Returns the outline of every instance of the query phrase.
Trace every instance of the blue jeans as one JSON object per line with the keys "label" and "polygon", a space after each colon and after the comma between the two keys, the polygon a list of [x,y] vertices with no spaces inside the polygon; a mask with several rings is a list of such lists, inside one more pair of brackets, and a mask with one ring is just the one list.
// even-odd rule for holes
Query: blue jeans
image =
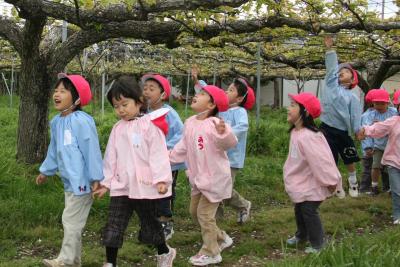
{"label": "blue jeans", "polygon": [[393,214],[394,220],[400,219],[400,169],[390,166],[388,166],[389,179],[391,191],[392,203]]}

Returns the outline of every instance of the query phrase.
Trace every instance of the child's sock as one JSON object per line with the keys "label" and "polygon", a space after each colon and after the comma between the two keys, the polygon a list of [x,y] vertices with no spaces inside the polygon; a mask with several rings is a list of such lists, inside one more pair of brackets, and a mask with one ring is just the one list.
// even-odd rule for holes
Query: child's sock
{"label": "child's sock", "polygon": [[352,172],[349,172],[349,177],[348,179],[350,184],[357,184],[356,171]]}
{"label": "child's sock", "polygon": [[107,263],[110,263],[114,265],[112,266],[116,266],[117,260],[118,248],[110,247],[106,247],[106,253]]}
{"label": "child's sock", "polygon": [[163,244],[157,246],[158,254],[158,255],[165,254],[169,253],[169,249],[167,245],[165,244],[167,243],[163,243]]}
{"label": "child's sock", "polygon": [[378,182],[372,182],[372,187],[377,187],[378,186]]}

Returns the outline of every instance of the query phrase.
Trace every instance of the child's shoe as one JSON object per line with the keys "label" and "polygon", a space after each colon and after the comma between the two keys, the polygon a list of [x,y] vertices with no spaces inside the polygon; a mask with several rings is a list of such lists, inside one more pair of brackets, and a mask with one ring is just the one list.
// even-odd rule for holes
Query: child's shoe
{"label": "child's shoe", "polygon": [[194,256],[192,256],[189,260],[189,261],[192,265],[199,266],[205,266],[211,264],[217,264],[221,262],[222,262],[222,258],[220,254],[219,254],[215,256],[211,256],[199,254],[198,254]]}
{"label": "child's shoe", "polygon": [[357,183],[353,184],[354,183],[349,183],[349,195],[354,198],[354,197],[358,197],[359,195],[358,189],[358,185]]}
{"label": "child's shoe", "polygon": [[162,222],[161,222],[165,238],[166,241],[172,238],[173,234],[174,234],[173,225],[173,221],[164,221]]}
{"label": "child's shoe", "polygon": [[225,249],[229,247],[233,244],[233,240],[230,236],[225,233],[225,239],[220,243],[219,247],[221,252]]}
{"label": "child's shoe", "polygon": [[80,267],[80,264],[66,264],[62,261],[58,259],[45,259],[41,262],[47,267]]}
{"label": "child's shoe", "polygon": [[252,202],[248,201],[248,205],[247,205],[246,209],[239,211],[238,216],[237,222],[241,224],[245,223],[249,218],[250,217],[251,203]]}
{"label": "child's shoe", "polygon": [[164,254],[159,255],[155,256],[157,257],[157,267],[171,267],[173,266],[173,262],[176,256],[176,249],[169,247],[169,252]]}
{"label": "child's shoe", "polygon": [[345,192],[342,187],[339,191],[338,189],[335,194],[337,198],[338,197],[340,199],[344,199],[346,194],[345,193]]}
{"label": "child's shoe", "polygon": [[102,267],[118,267],[118,265],[115,266],[111,263],[104,263]]}
{"label": "child's shoe", "polygon": [[322,249],[318,249],[311,247],[307,247],[304,252],[307,254],[316,254],[320,252],[321,250]]}
{"label": "child's shoe", "polygon": [[294,236],[286,240],[287,245],[292,246],[299,245],[297,244],[304,243],[306,240],[301,239],[296,236]]}
{"label": "child's shoe", "polygon": [[371,195],[375,196],[379,194],[380,192],[380,191],[378,187],[379,186],[373,186],[371,189]]}
{"label": "child's shoe", "polygon": [[397,220],[394,220],[393,224],[396,225],[400,225],[400,219],[395,219]]}

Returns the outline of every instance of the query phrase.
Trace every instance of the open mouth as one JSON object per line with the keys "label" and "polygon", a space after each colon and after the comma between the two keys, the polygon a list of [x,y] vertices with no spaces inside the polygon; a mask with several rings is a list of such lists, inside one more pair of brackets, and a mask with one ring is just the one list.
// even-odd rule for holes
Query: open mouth
{"label": "open mouth", "polygon": [[61,102],[61,100],[55,99],[54,102],[56,104],[60,104]]}

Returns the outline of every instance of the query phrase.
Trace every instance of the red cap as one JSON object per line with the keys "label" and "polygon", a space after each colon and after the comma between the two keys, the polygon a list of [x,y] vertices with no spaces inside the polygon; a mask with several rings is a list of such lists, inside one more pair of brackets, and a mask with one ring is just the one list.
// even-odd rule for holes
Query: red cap
{"label": "red cap", "polygon": [[370,89],[365,96],[365,103],[372,103],[372,101],[374,94],[377,89]]}
{"label": "red cap", "polygon": [[393,104],[396,105],[400,104],[400,98],[399,100],[400,96],[400,89],[396,90],[393,96]]}
{"label": "red cap", "polygon": [[64,78],[69,79],[74,86],[79,96],[80,100],[80,105],[83,106],[87,105],[91,101],[92,95],[89,83],[88,84],[87,80],[80,75],[68,75],[64,73],[59,73],[58,75],[58,79],[60,79]]}
{"label": "red cap", "polygon": [[376,89],[373,94],[372,97],[372,102],[384,102],[389,103],[390,101],[390,97],[388,92],[384,89]]}
{"label": "red cap", "polygon": [[164,100],[168,99],[171,93],[171,86],[167,78],[159,74],[146,74],[142,76],[141,80],[143,84],[149,79],[153,79],[157,81],[161,86],[165,93],[163,100],[164,98]]}
{"label": "red cap", "polygon": [[228,110],[229,106],[229,101],[228,97],[224,91],[218,87],[213,85],[205,85],[207,86],[202,86],[202,89],[208,93],[213,99],[217,107],[219,112],[223,112]]}
{"label": "red cap", "polygon": [[247,96],[246,101],[243,105],[244,108],[248,110],[251,110],[255,103],[255,96],[253,88],[250,87],[246,80],[241,78],[237,78],[238,81],[242,83],[247,87],[247,91],[246,96]]}
{"label": "red cap", "polygon": [[312,94],[307,92],[305,92],[297,95],[289,94],[287,95],[290,97],[295,101],[298,103],[303,105],[308,113],[310,114],[313,119],[314,117],[314,119],[319,117],[321,113],[321,107],[320,102],[318,98]]}
{"label": "red cap", "polygon": [[352,89],[357,86],[359,81],[358,76],[358,74],[356,70],[354,70],[352,66],[348,63],[342,63],[341,65],[340,63],[338,67],[339,71],[343,68],[347,68],[348,69],[352,72],[353,76],[353,81],[351,85],[350,86],[351,90]]}

